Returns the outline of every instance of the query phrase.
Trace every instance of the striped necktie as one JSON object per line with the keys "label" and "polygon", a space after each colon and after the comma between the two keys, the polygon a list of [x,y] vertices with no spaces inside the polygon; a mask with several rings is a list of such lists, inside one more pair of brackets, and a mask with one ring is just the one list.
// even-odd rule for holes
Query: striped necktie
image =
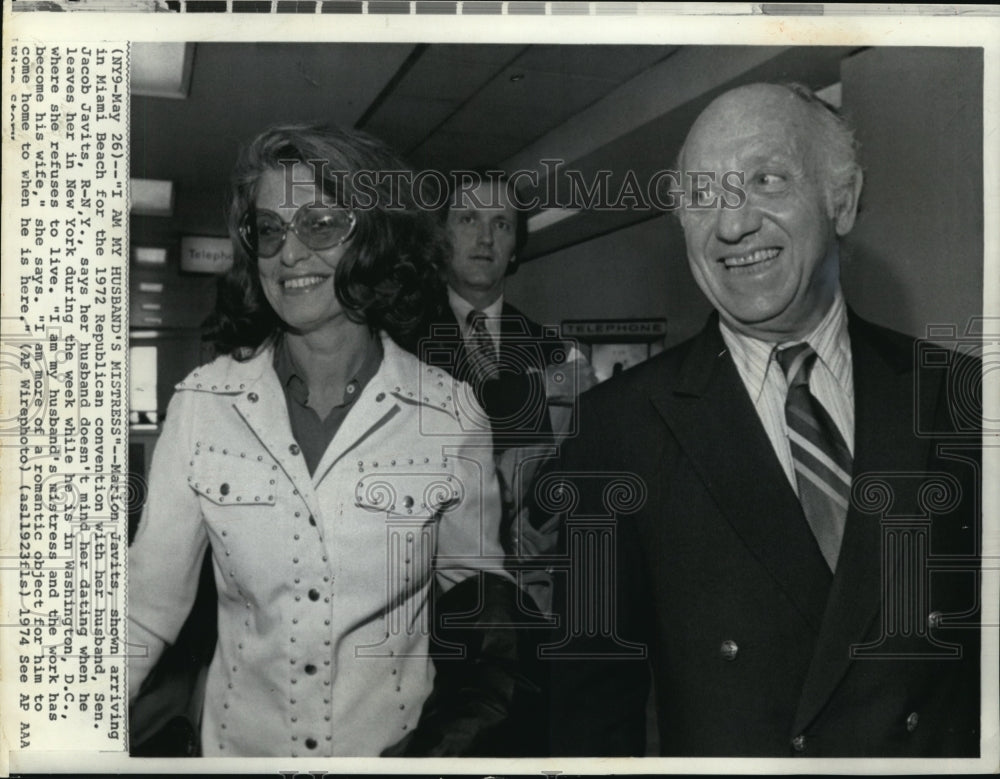
{"label": "striped necktie", "polygon": [[497,372],[497,362],[494,342],[485,325],[486,316],[481,310],[471,310],[467,318],[469,333],[466,345],[466,350],[468,357],[470,377],[474,386],[479,387],[482,383],[494,378]]}
{"label": "striped necktie", "polygon": [[785,407],[788,436],[802,508],[823,555],[831,570],[835,570],[845,526],[850,497],[852,470],[852,456],[836,426],[819,401],[809,391],[809,377],[817,356],[808,344],[803,343],[778,351],[776,357],[787,377],[788,391]]}

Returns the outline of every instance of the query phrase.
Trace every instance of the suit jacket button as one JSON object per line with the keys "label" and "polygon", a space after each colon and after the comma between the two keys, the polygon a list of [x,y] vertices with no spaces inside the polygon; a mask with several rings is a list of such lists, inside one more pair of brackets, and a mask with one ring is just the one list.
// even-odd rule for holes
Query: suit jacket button
{"label": "suit jacket button", "polygon": [[220,493],[224,496],[229,494],[230,490],[230,487],[228,483],[222,483],[219,489]]}
{"label": "suit jacket button", "polygon": [[919,716],[917,712],[911,712],[908,716],[906,720],[906,727],[909,732],[913,732],[917,727],[919,723]]}
{"label": "suit jacket button", "polygon": [[730,661],[735,660],[738,654],[739,649],[737,643],[731,640],[724,640],[720,647],[720,653],[723,659]]}
{"label": "suit jacket button", "polygon": [[248,400],[252,403],[258,402],[259,398],[258,394],[254,392],[250,392],[247,396]]}
{"label": "suit jacket button", "polygon": [[806,747],[806,741],[805,736],[800,734],[793,739],[791,743],[793,749],[797,752],[801,752],[805,751]]}
{"label": "suit jacket button", "polygon": [[289,449],[290,453],[294,456],[298,455],[300,451],[299,447],[295,444],[290,444]]}
{"label": "suit jacket button", "polygon": [[304,669],[308,675],[315,675],[317,672],[317,667],[312,664],[307,664]]}
{"label": "suit jacket button", "polygon": [[943,617],[942,613],[939,611],[933,611],[928,615],[927,622],[928,620],[928,625],[931,629],[935,629],[940,627]]}

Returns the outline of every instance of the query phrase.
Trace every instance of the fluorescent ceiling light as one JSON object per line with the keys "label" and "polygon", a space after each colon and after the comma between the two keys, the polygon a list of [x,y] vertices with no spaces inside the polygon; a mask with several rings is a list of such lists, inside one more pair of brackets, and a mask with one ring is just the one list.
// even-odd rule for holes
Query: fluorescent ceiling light
{"label": "fluorescent ceiling light", "polygon": [[160,303],[141,303],[141,309],[145,311],[159,311],[162,307]]}
{"label": "fluorescent ceiling light", "polygon": [[163,320],[159,317],[150,317],[148,316],[143,318],[143,323],[151,325],[163,325]]}
{"label": "fluorescent ceiling light", "polygon": [[159,282],[139,282],[139,291],[147,293],[161,293],[163,290],[163,284]]}
{"label": "fluorescent ceiling light", "polygon": [[583,209],[557,208],[544,210],[530,217],[527,221],[528,233],[537,232],[582,212]]}
{"label": "fluorescent ceiling light", "polygon": [[194,44],[176,42],[136,42],[131,45],[129,60],[130,90],[132,95],[181,99],[185,98],[189,95],[194,51]]}
{"label": "fluorescent ceiling light", "polygon": [[160,337],[163,333],[160,331],[154,329],[142,330],[135,329],[130,331],[130,339],[135,340],[154,339]]}
{"label": "fluorescent ceiling light", "polygon": [[171,216],[173,211],[174,196],[173,181],[132,178],[130,182],[130,195],[131,213],[135,215],[154,216]]}
{"label": "fluorescent ceiling light", "polygon": [[162,265],[166,264],[167,256],[167,249],[159,247],[133,247],[133,256],[136,263],[147,265]]}

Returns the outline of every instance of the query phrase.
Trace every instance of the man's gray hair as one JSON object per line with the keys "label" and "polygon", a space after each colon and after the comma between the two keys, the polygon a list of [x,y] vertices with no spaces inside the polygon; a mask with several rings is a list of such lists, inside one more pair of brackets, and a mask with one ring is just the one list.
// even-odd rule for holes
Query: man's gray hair
{"label": "man's gray hair", "polygon": [[[861,168],[857,160],[858,145],[852,128],[837,108],[817,96],[813,90],[799,82],[783,82],[772,84],[785,89],[803,104],[817,131],[815,145],[828,195],[850,187],[861,172]],[[686,140],[678,153],[675,163],[675,170],[683,170],[685,148],[687,144]]]}
{"label": "man's gray hair", "polygon": [[831,192],[838,192],[852,185],[860,170],[857,160],[858,145],[853,131],[838,109],[820,98],[809,87],[797,82],[781,83],[781,85],[802,101],[815,125],[817,132],[815,144],[819,158],[823,166],[827,185]]}

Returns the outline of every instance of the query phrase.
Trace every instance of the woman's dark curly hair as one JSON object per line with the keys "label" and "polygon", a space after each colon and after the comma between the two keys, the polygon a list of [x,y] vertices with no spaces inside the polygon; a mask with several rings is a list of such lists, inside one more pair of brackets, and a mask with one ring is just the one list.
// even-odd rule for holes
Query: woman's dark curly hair
{"label": "woman's dark curly hair", "polygon": [[[434,214],[425,207],[419,193],[413,190],[410,169],[386,144],[364,132],[327,126],[305,124],[277,126],[264,131],[241,151],[233,177],[227,216],[228,229],[234,246],[234,262],[228,273],[220,280],[215,310],[207,322],[205,339],[213,342],[218,353],[249,354],[283,326],[264,295],[255,258],[238,237],[241,220],[254,205],[261,175],[270,169],[289,170],[282,161],[311,163],[327,202],[353,205],[357,223],[349,244],[334,273],[335,294],[351,320],[388,333],[396,341],[409,349],[432,304],[441,297],[441,269],[449,251],[447,237]],[[405,171],[407,175],[385,175]]]}

